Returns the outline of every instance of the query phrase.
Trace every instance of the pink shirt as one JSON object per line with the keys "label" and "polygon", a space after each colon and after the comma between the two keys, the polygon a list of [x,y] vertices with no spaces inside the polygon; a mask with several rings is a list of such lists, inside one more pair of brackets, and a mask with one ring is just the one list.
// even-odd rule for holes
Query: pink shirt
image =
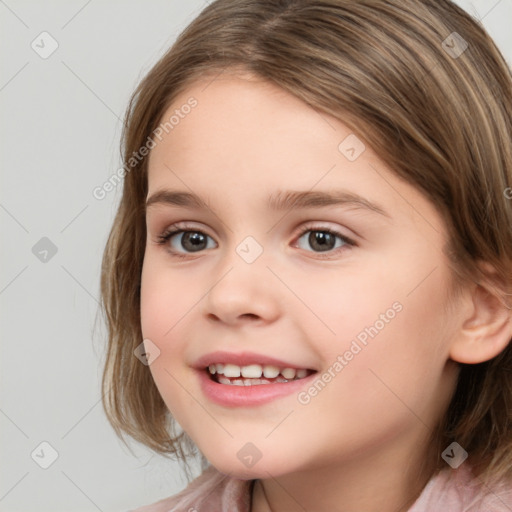
{"label": "pink shirt", "polygon": [[[470,467],[466,464],[462,464],[456,471],[448,468],[440,472],[430,480],[408,512],[512,512],[512,486],[483,490],[471,473]],[[239,480],[226,476],[211,466],[177,495],[128,512],[250,512],[251,494],[254,480]]]}

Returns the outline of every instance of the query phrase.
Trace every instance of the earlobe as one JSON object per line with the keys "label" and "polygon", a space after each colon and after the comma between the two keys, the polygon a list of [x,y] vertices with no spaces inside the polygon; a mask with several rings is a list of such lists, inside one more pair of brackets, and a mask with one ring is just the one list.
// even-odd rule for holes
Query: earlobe
{"label": "earlobe", "polygon": [[512,310],[500,295],[500,290],[489,282],[473,285],[471,292],[472,306],[464,319],[452,344],[450,352],[450,358],[458,362],[468,364],[478,364],[489,360],[495,357],[505,349],[512,339]]}

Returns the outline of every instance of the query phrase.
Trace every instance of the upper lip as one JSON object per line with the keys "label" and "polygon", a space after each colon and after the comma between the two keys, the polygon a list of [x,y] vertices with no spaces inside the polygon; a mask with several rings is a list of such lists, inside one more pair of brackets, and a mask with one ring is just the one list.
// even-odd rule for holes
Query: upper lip
{"label": "upper lip", "polygon": [[233,364],[241,367],[254,364],[265,365],[270,365],[282,368],[308,369],[312,369],[312,368],[298,364],[277,359],[277,358],[251,352],[241,352],[237,353],[224,351],[218,351],[206,354],[197,359],[192,366],[197,369],[203,369],[212,364],[222,363],[223,364]]}

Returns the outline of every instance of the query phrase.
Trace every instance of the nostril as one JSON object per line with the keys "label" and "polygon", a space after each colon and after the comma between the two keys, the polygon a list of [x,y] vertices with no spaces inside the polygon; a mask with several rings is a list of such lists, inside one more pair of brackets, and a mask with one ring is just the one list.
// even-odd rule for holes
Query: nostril
{"label": "nostril", "polygon": [[253,314],[249,313],[247,314],[242,314],[241,317],[244,318],[257,319],[255,320],[259,319],[258,315]]}

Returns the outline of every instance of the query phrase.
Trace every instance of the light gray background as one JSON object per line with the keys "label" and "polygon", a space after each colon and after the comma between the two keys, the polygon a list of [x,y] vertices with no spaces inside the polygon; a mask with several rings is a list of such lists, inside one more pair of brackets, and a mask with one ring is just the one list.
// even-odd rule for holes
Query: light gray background
{"label": "light gray background", "polygon": [[[120,167],[119,144],[121,121],[130,95],[138,81],[207,2],[200,0],[105,1],[95,0],[52,1],[0,0],[0,162],[1,174],[0,219],[2,230],[0,277],[0,300],[2,320],[0,391],[0,510],[9,512],[126,511],[176,493],[187,484],[177,464],[133,443],[133,455],[117,439],[105,418],[100,401],[100,382],[104,335],[93,338],[93,327],[98,308],[100,263],[102,253],[122,187],[98,201],[91,192]],[[512,64],[512,0],[458,1],[483,23]],[[35,39],[41,53],[51,47],[47,38],[43,47],[38,36],[46,30],[60,46],[45,60],[30,45]],[[39,444],[46,440],[59,454],[49,469],[42,469],[32,458],[44,463],[52,452]],[[57,248],[57,253],[45,255],[43,237],[47,237]]]}

